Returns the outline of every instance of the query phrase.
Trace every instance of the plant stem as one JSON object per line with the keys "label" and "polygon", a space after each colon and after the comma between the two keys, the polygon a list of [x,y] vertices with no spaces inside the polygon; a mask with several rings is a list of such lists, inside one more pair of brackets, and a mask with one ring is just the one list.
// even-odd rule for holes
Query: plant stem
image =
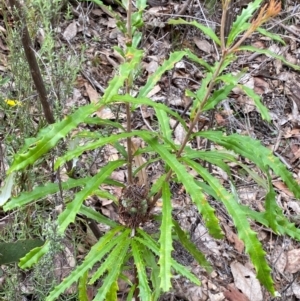
{"label": "plant stem", "polygon": [[222,57],[213,75],[205,94],[203,98],[203,100],[200,104],[199,108],[198,108],[195,116],[190,125],[189,129],[181,146],[179,150],[177,151],[176,156],[178,158],[180,157],[188,141],[189,141],[194,128],[201,114],[204,107],[207,102],[212,91],[215,85],[215,81],[217,77],[219,74],[221,67],[222,66],[226,56],[225,52],[223,52]]}
{"label": "plant stem", "polygon": [[37,62],[33,47],[26,22],[25,18],[22,13],[22,8],[18,0],[9,0],[10,5],[13,11],[17,11],[15,12],[14,17],[21,25],[21,39],[25,54],[29,67],[32,78],[37,91],[39,95],[39,98],[43,108],[45,118],[49,124],[55,123],[55,120],[52,111],[48,102],[48,98],[46,89],[42,77],[39,66]]}
{"label": "plant stem", "polygon": [[[133,179],[132,164],[133,160],[132,149],[132,144],[131,137],[127,137],[127,152],[128,158],[127,162],[128,182],[130,185],[133,184]],[[132,4],[131,0],[128,1],[127,18],[127,45],[131,46],[132,40],[131,18],[132,12]],[[129,103],[126,103],[126,108],[127,128],[127,132],[129,133],[132,131],[131,126],[131,108]],[[130,95],[130,91],[132,82],[132,75],[131,73],[128,80],[127,78],[126,85],[126,93]]]}
{"label": "plant stem", "polygon": [[[132,149],[132,144],[131,137],[127,137],[127,156],[128,154],[127,163],[128,181],[129,184],[133,184],[133,179],[132,164],[133,160]],[[130,104],[128,103],[126,103],[126,108],[127,126],[127,132],[129,133],[132,131],[131,126],[131,111]],[[127,80],[126,87],[126,93],[129,93],[129,84]]]}

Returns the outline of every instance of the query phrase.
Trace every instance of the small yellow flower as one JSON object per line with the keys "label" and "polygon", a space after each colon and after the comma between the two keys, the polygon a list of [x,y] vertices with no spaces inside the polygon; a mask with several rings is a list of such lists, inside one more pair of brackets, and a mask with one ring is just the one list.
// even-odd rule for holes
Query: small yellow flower
{"label": "small yellow flower", "polygon": [[22,103],[20,101],[8,99],[5,99],[4,102],[8,105],[12,107],[17,106],[22,106]]}

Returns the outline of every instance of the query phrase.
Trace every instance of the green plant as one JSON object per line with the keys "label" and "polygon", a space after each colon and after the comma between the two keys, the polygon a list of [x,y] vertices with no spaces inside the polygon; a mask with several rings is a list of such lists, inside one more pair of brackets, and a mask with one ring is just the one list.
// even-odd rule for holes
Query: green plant
{"label": "green plant", "polygon": [[[7,179],[0,198],[0,202],[5,211],[25,206],[50,194],[71,190],[76,187],[82,187],[57,218],[59,232],[62,236],[79,213],[92,221],[110,226],[110,230],[100,238],[84,259],[47,297],[47,301],[54,300],[76,281],[80,300],[87,300],[87,285],[93,285],[99,278],[102,282],[94,300],[117,300],[118,279],[122,278],[132,285],[126,300],[131,300],[133,295],[139,300],[157,300],[161,292],[170,290],[172,274],[177,273],[197,284],[201,283],[188,269],[174,260],[171,255],[174,233],[182,244],[209,273],[211,266],[204,256],[193,244],[172,216],[171,193],[169,183],[174,180],[182,184],[201,214],[210,235],[216,238],[223,238],[223,233],[213,207],[209,203],[208,196],[222,203],[228,212],[257,272],[257,277],[272,295],[276,294],[263,247],[250,226],[249,219],[259,222],[279,235],[285,234],[300,241],[300,231],[285,216],[275,200],[276,195],[271,180],[272,173],[281,178],[296,198],[300,197],[299,186],[281,161],[259,142],[249,137],[235,134],[229,135],[219,131],[209,130],[193,133],[200,114],[213,109],[237,86],[253,99],[263,119],[270,121],[268,110],[261,102],[260,97],[251,90],[239,83],[243,71],[236,75],[224,72],[236,59],[236,53],[240,51],[254,51],[272,56],[295,68],[299,68],[288,63],[284,58],[269,51],[242,45],[253,32],[260,29],[260,25],[280,12],[280,5],[273,0],[266,6],[262,7],[257,17],[250,22],[251,15],[261,6],[262,0],[254,0],[236,19],[225,42],[224,25],[230,0],[224,0],[220,38],[209,28],[194,21],[170,20],[169,24],[185,24],[196,26],[214,41],[221,48],[221,58],[212,66],[188,50],[173,52],[140,89],[136,97],[129,95],[143,55],[138,46],[141,39],[142,13],[146,5],[146,0],[139,0],[137,4],[138,12],[132,12],[131,1],[122,1],[128,15],[126,24],[119,19],[119,27],[125,35],[127,43],[125,49],[115,48],[124,57],[124,63],[120,65],[118,73],[110,82],[99,102],[79,108],[72,114],[40,131],[36,138],[28,139],[23,147],[16,155],[7,173]],[[37,161],[54,148],[64,138],[87,142],[64,152],[55,162],[55,169],[59,171],[64,163],[78,158],[82,153],[110,144],[114,145],[125,158],[109,162],[95,175],[78,179],[71,179],[58,183],[50,183],[19,195],[11,197],[14,174],[32,165],[37,165]],[[154,102],[146,96],[165,72],[173,68],[184,56],[205,68],[206,75],[197,91],[185,91],[192,101],[189,129],[178,114],[163,104]],[[229,165],[232,161],[245,169],[266,192],[264,212],[257,212],[239,203]],[[158,131],[131,130],[131,111],[141,105],[152,106],[158,121]],[[114,200],[118,206],[121,225],[82,204],[87,197],[96,194]],[[107,105],[112,105],[125,102],[128,128],[124,129],[120,123],[89,116]],[[152,153],[152,158],[163,161],[166,172],[150,187],[145,168],[152,160],[142,165],[138,159],[144,153]],[[44,246],[33,250],[20,260],[19,267],[26,269],[38,262],[49,250],[49,241]],[[70,138],[69,134],[82,123],[113,126],[117,131],[107,137],[100,132],[80,131]],[[220,168],[228,174],[231,187],[229,191],[200,162],[207,162]],[[176,119],[188,133],[181,145],[175,144],[169,122],[170,116]],[[196,137],[206,139],[223,148],[205,151],[193,150],[186,144]],[[158,240],[138,226],[155,218],[160,222],[160,235]],[[110,180],[110,174],[124,165],[128,171],[128,181],[126,185]],[[104,183],[123,186],[123,193],[119,200],[100,187]],[[264,174],[264,178],[240,163],[237,155],[250,160]],[[133,260],[136,278],[133,284],[123,273],[129,260]],[[160,196],[163,201],[162,214],[156,217],[152,217],[152,210]],[[132,137],[139,137],[148,145],[143,149],[135,147]],[[195,179],[188,171],[187,166],[196,171],[198,175]],[[267,33],[270,38],[279,39],[275,35]],[[118,93],[122,87],[125,92],[123,96]],[[125,139],[127,146],[127,152],[122,144]],[[133,171],[134,159],[137,170]]]}
{"label": "green plant", "polygon": [[[48,116],[42,115],[41,103],[37,101],[37,94],[43,85],[37,87],[32,80],[30,67],[27,60],[24,49],[24,37],[23,32],[27,28],[30,35],[30,40],[35,41],[28,47],[34,54],[39,66],[39,71],[43,78],[45,97],[50,106],[56,121],[62,118],[66,100],[72,91],[73,83],[79,69],[81,57],[76,54],[64,59],[66,52],[64,47],[57,47],[57,41],[53,28],[54,17],[57,18],[60,14],[60,7],[63,1],[59,0],[49,1],[27,0],[22,2],[20,11],[15,8],[8,10],[4,2],[0,4],[7,31],[5,33],[9,51],[8,62],[7,78],[0,77],[1,91],[0,95],[1,133],[0,163],[1,169],[1,178],[3,179],[14,155],[24,143],[25,138],[35,135],[44,126]],[[33,248],[32,239],[36,242],[35,246],[44,244],[37,237],[47,237],[47,241],[50,242],[50,250],[38,264],[35,268],[35,275],[27,273],[28,278],[37,278],[34,288],[39,296],[43,294],[47,295],[52,284],[55,280],[55,263],[53,241],[44,232],[46,224],[45,216],[48,216],[47,199],[37,205],[33,204],[14,212],[10,215],[11,225],[9,221],[3,230],[1,228],[1,247],[3,251],[0,256],[2,263],[9,264],[5,269],[5,282],[1,288],[1,300],[22,300],[21,282],[24,282],[23,271],[16,272],[17,265],[13,266],[12,262],[18,262],[19,257],[23,257],[22,252]],[[44,165],[47,175],[35,169],[27,168],[19,172],[14,179],[14,193],[17,194],[23,191],[31,191],[33,187],[49,180],[52,170]],[[47,286],[38,283],[38,270],[44,271],[43,279],[48,281]],[[45,165],[50,156],[43,157]],[[38,34],[42,33],[43,39],[38,39]],[[13,279],[12,285],[7,279]],[[3,189],[4,195],[9,191]],[[58,206],[57,198],[53,200]],[[12,14],[14,22],[12,25]],[[39,73],[34,69],[35,74]]]}

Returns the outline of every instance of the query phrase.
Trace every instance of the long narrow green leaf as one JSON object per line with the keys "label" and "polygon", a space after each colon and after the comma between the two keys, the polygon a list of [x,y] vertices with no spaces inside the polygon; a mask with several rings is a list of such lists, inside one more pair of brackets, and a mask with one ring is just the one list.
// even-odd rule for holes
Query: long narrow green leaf
{"label": "long narrow green leaf", "polygon": [[146,84],[140,91],[137,98],[146,97],[151,90],[152,90],[155,85],[161,78],[164,73],[169,70],[173,68],[176,63],[182,59],[185,55],[185,51],[177,51],[171,53],[169,59],[165,60],[161,66],[150,76],[149,76]]}
{"label": "long narrow green leaf", "polygon": [[212,28],[205,26],[201,24],[196,21],[192,21],[188,22],[180,18],[178,19],[170,19],[168,22],[168,24],[179,25],[185,24],[186,25],[191,25],[197,28],[203,32],[203,33],[209,37],[215,42],[219,45],[221,45],[221,44],[220,40],[212,29]]}
{"label": "long narrow green leaf", "polygon": [[89,281],[89,285],[91,285],[95,283],[95,281],[99,280],[102,275],[106,272],[110,273],[112,269],[116,269],[115,264],[115,263],[123,250],[123,248],[128,248],[131,241],[130,236],[129,238],[130,232],[128,228],[127,230],[122,233],[118,238],[118,242],[117,246],[113,249],[105,260],[93,275]]}
{"label": "long narrow green leaf", "polygon": [[266,172],[269,166],[274,172],[277,175],[283,180],[288,187],[291,192],[293,192],[296,198],[300,198],[300,187],[286,167],[277,157],[272,154],[271,150],[261,145],[259,141],[246,136],[235,134],[229,136],[225,136],[222,132],[218,131],[204,131],[206,132],[197,133],[196,135],[206,138],[222,146],[239,154],[255,163],[262,171]]}
{"label": "long narrow green leaf", "polygon": [[275,291],[273,281],[270,273],[271,269],[268,264],[265,258],[266,253],[263,249],[261,244],[257,237],[256,233],[251,228],[246,216],[232,194],[229,194],[224,187],[220,184],[218,180],[214,177],[204,168],[199,164],[189,159],[185,159],[188,165],[192,167],[196,171],[200,174],[203,179],[213,188],[218,196],[218,200],[224,204],[236,227],[240,238],[245,243],[245,247],[246,251],[249,255],[254,266],[257,272],[257,277],[266,288],[274,295]]}
{"label": "long narrow green leaf", "polygon": [[14,182],[14,179],[15,173],[11,173],[6,177],[4,186],[1,188],[0,193],[0,206],[3,206],[11,197],[12,190]]}
{"label": "long narrow green leaf", "polygon": [[[157,244],[148,234],[143,231],[139,229],[137,229],[137,231],[141,237],[137,237],[136,235],[135,239],[137,240],[146,247],[151,250],[154,254],[159,255],[159,248]],[[194,283],[198,285],[202,284],[201,283],[198,278],[194,275],[185,267],[181,265],[173,259],[172,258],[171,263],[173,268],[181,275],[185,277]]]}
{"label": "long narrow green leaf", "polygon": [[200,186],[201,190],[202,188],[204,192],[210,196],[211,196],[215,199],[218,199],[218,197],[213,189],[208,185],[205,182],[197,180],[194,182],[199,186]]}
{"label": "long narrow green leaf", "polygon": [[116,227],[118,224],[114,221],[113,220],[106,217],[101,214],[93,209],[82,205],[79,211],[79,213],[84,215],[90,219],[94,220],[99,223],[102,223],[111,227]]}
{"label": "long narrow green leaf", "polygon": [[118,197],[117,197],[114,195],[105,190],[99,189],[94,191],[94,195],[95,195],[99,197],[104,199],[111,200],[116,204],[118,203]]}
{"label": "long narrow green leaf", "polygon": [[196,98],[193,100],[193,104],[191,108],[191,118],[193,119],[199,107],[203,101],[203,97],[207,94],[210,81],[211,81],[213,74],[209,72],[207,72],[204,79],[202,80],[200,88],[196,91]]}
{"label": "long narrow green leaf", "polygon": [[143,50],[138,50],[128,46],[126,55],[130,57],[130,61],[124,63],[119,66],[119,74],[112,79],[109,83],[108,87],[105,90],[105,92],[101,100],[102,104],[106,104],[110,101],[113,96],[119,93],[119,89],[124,85],[125,80],[129,78],[130,73],[131,73],[136,70],[136,69],[140,62],[143,54]]}
{"label": "long narrow green leaf", "polygon": [[270,175],[268,173],[268,190],[267,194],[265,198],[265,212],[264,216],[269,223],[269,225],[274,232],[277,233],[278,233],[277,215],[277,211],[276,209],[277,205],[276,200],[276,195],[274,190],[273,187]]}
{"label": "long narrow green leaf", "polygon": [[161,293],[160,284],[160,280],[159,275],[160,269],[157,263],[156,257],[152,252],[152,251],[145,247],[143,244],[139,243],[139,247],[141,248],[141,254],[143,254],[143,258],[148,269],[151,268],[151,275],[150,277],[152,285],[151,287],[153,288],[152,295],[152,300],[158,300]]}
{"label": "long narrow green leaf", "polygon": [[134,300],[134,293],[136,289],[136,285],[132,285],[129,291],[127,296],[126,301],[130,301]]}
{"label": "long narrow green leaf", "polygon": [[238,85],[245,93],[245,94],[253,100],[255,104],[263,119],[269,122],[271,121],[271,118],[268,110],[261,102],[260,96],[255,93],[254,90],[244,85]]}
{"label": "long narrow green leaf", "polygon": [[194,274],[190,273],[188,269],[184,266],[180,264],[176,261],[173,258],[172,261],[172,266],[178,274],[179,274],[185,277],[192,282],[197,285],[200,285],[201,283],[201,282]]}
{"label": "long narrow green leaf", "polygon": [[115,282],[120,273],[121,267],[124,263],[124,260],[127,254],[130,242],[132,242],[128,239],[127,239],[119,255],[116,259],[113,265],[107,275],[103,283],[94,299],[98,301],[106,300],[106,297],[107,293],[113,282]]}
{"label": "long narrow green leaf", "polygon": [[65,210],[58,216],[59,230],[62,234],[64,232],[70,223],[74,222],[75,218],[79,211],[82,205],[82,202],[89,196],[93,194],[93,193],[99,186],[112,172],[114,170],[124,164],[124,161],[121,160],[117,161],[109,162],[106,166],[102,168],[100,172],[93,177],[91,179],[81,191],[77,193],[74,200],[68,204]]}
{"label": "long narrow green leaf", "polygon": [[30,252],[34,252],[39,251],[41,247],[45,242],[39,239],[27,239],[23,240],[19,240],[12,242],[0,242],[0,265],[3,265],[17,262],[27,254]]}
{"label": "long narrow green leaf", "polygon": [[[139,136],[142,134],[140,133],[145,133],[145,131],[133,131],[129,133],[125,133],[115,134],[108,137],[104,137],[94,142],[88,143],[87,145],[79,146],[73,150],[68,151],[65,155],[57,159],[57,160],[54,167],[56,169],[63,164],[73,158],[76,158],[84,152],[87,151],[95,149],[107,144],[112,144],[121,139],[127,138],[128,137]],[[156,135],[156,133],[151,133],[152,136]]]}
{"label": "long narrow green leaf", "polygon": [[223,169],[229,176],[231,173],[229,166],[223,161],[227,161],[237,163],[237,155],[233,154],[232,152],[230,153],[223,150],[214,150],[206,151],[198,150],[186,149],[184,155],[182,156],[192,159],[198,158],[199,159],[206,161],[219,167]]}
{"label": "long narrow green leaf", "polygon": [[[27,204],[45,197],[45,196],[56,193],[60,190],[60,185],[57,183],[48,183],[43,186],[36,187],[33,191],[27,192],[22,193],[20,196],[11,198],[11,200],[2,208],[6,211],[23,206]],[[87,178],[79,179],[71,179],[71,178],[66,181],[61,183],[61,186],[63,190],[68,190],[73,188],[76,187],[85,185],[91,178],[92,177],[85,177]]]}
{"label": "long narrow green leaf", "polygon": [[75,113],[65,117],[62,121],[49,126],[44,129],[40,131],[37,137],[31,140],[31,145],[26,148],[28,149],[23,149],[15,155],[15,158],[12,165],[9,169],[7,173],[9,174],[13,172],[24,168],[31,164],[35,163],[42,155],[46,153],[56,145],[58,141],[65,137],[71,130],[77,127],[77,125],[83,121],[85,117],[93,113],[97,109],[97,105],[91,104],[86,106],[78,108]]}
{"label": "long narrow green leaf", "polygon": [[160,229],[160,236],[159,240],[160,244],[160,253],[159,257],[160,273],[160,277],[161,281],[160,286],[164,292],[168,292],[171,287],[171,259],[172,255],[171,254],[173,249],[172,244],[172,212],[171,199],[171,195],[168,183],[164,182],[162,186],[162,197],[163,201],[162,216],[162,221]]}
{"label": "long narrow green leaf", "polygon": [[[300,241],[300,229],[296,227],[294,223],[292,223],[283,215],[282,211],[277,204],[273,211],[276,211],[276,219],[278,223],[277,228],[278,228],[278,232],[282,235],[288,235],[294,239]],[[265,218],[265,212],[257,212],[251,209],[247,206],[240,205],[241,208],[245,214],[253,220],[257,221],[258,222],[267,227],[270,227],[269,223]]]}
{"label": "long narrow green leaf", "polygon": [[112,102],[117,101],[131,103],[138,105],[147,105],[152,107],[156,109],[162,110],[171,115],[175,117],[175,119],[179,121],[184,128],[186,130],[187,130],[186,123],[180,116],[178,113],[172,110],[168,107],[165,105],[161,103],[157,103],[148,98],[144,97],[140,97],[136,98],[129,95],[122,95],[124,96],[119,95],[115,95],[111,100]]}
{"label": "long narrow green leaf", "polygon": [[154,195],[160,191],[165,180],[166,176],[166,174],[164,174],[160,176],[152,186],[149,194],[150,197],[154,196]]}
{"label": "long narrow green leaf", "polygon": [[278,210],[277,212],[278,214],[277,218],[278,224],[278,232],[283,235],[288,235],[294,239],[300,241],[300,230],[299,228],[295,226],[295,224],[291,222],[283,215],[282,210]]}
{"label": "long narrow green leaf", "polygon": [[118,286],[118,282],[117,280],[113,282],[108,291],[106,295],[106,296],[105,300],[108,301],[116,301],[118,299],[117,295],[119,287]]}
{"label": "long narrow green leaf", "polygon": [[279,34],[276,34],[265,29],[261,27],[260,27],[258,28],[257,29],[257,30],[260,34],[272,39],[274,41],[276,41],[284,45],[286,45],[285,41],[283,40]]}
{"label": "long narrow green leaf", "polygon": [[[248,70],[247,68],[242,68],[237,74],[227,73],[219,75],[216,80],[218,82],[222,81],[225,85],[231,84],[236,85],[240,82],[243,77],[247,74]],[[236,60],[236,57],[234,56],[232,57],[230,57],[229,62]]]}
{"label": "long narrow green leaf", "polygon": [[137,229],[137,233],[140,235],[138,237],[136,234],[135,239],[137,240],[141,243],[147,248],[151,250],[155,255],[159,255],[159,246],[158,242],[154,240],[151,236],[144,231],[140,229]]}
{"label": "long narrow green leaf", "polygon": [[186,50],[185,48],[186,55],[189,59],[199,64],[204,67],[211,73],[213,72],[212,67],[204,60],[198,57],[198,56],[191,52],[191,50],[187,48]]}
{"label": "long narrow green leaf", "polygon": [[84,123],[91,125],[96,125],[103,126],[107,127],[108,126],[117,128],[123,130],[121,131],[125,131],[125,129],[120,123],[111,121],[111,120],[99,118],[100,117],[91,117],[89,116],[84,119]]}
{"label": "long narrow green leaf", "polygon": [[164,146],[158,143],[157,139],[150,139],[145,136],[143,138],[147,141],[149,145],[153,148],[170,167],[176,174],[178,180],[182,183],[196,205],[203,218],[207,228],[208,228],[210,235],[216,238],[222,238],[223,236],[222,231],[219,225],[218,220],[214,213],[214,209],[210,205],[207,200],[200,188],[195,182],[192,176],[187,172],[185,168],[178,160],[175,155],[170,153]]}
{"label": "long narrow green leaf", "polygon": [[293,64],[289,62],[281,55],[279,55],[267,49],[256,48],[256,47],[245,45],[247,46],[240,46],[238,49],[238,50],[242,50],[254,52],[267,55],[268,56],[272,57],[281,61],[288,66],[294,69],[295,70],[300,70],[300,66],[298,65]]}
{"label": "long narrow green leaf", "polygon": [[216,90],[208,100],[203,109],[203,111],[206,111],[215,108],[222,100],[226,99],[230,92],[231,92],[235,85],[231,84],[232,85],[228,84],[230,85],[226,85],[220,89]]}
{"label": "long narrow green leaf", "polygon": [[88,271],[87,271],[79,278],[78,287],[78,297],[79,301],[89,301],[88,298],[87,291],[87,287]]}
{"label": "long narrow green leaf", "polygon": [[243,163],[237,161],[237,164],[242,167],[257,184],[262,187],[266,190],[268,190],[268,185],[265,180],[265,179],[258,175],[251,167],[251,165],[249,166],[245,164],[241,164]]}
{"label": "long narrow green leaf", "polygon": [[181,228],[177,222],[178,221],[173,220],[174,228],[175,231],[181,243],[185,249],[189,251],[189,252],[200,265],[201,267],[205,268],[206,271],[210,273],[212,272],[212,268],[210,264],[206,259],[204,254],[198,250],[198,249],[193,242],[189,239],[188,238],[186,234]]}
{"label": "long narrow green leaf", "polygon": [[252,209],[245,205],[240,204],[240,208],[244,213],[245,215],[255,221],[256,221],[261,224],[267,227],[269,227],[269,223],[268,222],[264,217],[264,212],[258,212]]}
{"label": "long narrow green leaf", "polygon": [[85,272],[92,268],[94,264],[102,259],[119,241],[119,236],[114,236],[125,228],[122,225],[113,229],[108,232],[92,247],[90,251],[85,258],[81,265],[77,266],[77,268],[70,273],[67,277],[63,279],[63,281],[54,288],[47,297],[45,301],[52,301],[56,300],[59,296],[61,294],[75,282],[81,277],[83,276]]}
{"label": "long narrow green leaf", "polygon": [[240,34],[246,30],[247,30],[250,25],[247,21],[252,17],[254,13],[260,6],[263,0],[256,0],[249,3],[246,8],[243,9],[241,14],[237,17],[235,21],[233,22],[232,27],[227,39],[227,46],[231,45],[237,37]]}
{"label": "long narrow green leaf", "polygon": [[44,245],[44,241],[43,241],[39,239],[22,239],[12,242],[0,242],[0,251],[1,249],[0,258],[0,265],[5,265],[12,263],[16,263],[28,253],[34,251],[32,250],[37,250],[39,251],[41,246]]}
{"label": "long narrow green leaf", "polygon": [[148,283],[148,279],[145,266],[143,256],[141,255],[140,244],[139,242],[134,239],[133,239],[131,244],[132,248],[132,252],[134,260],[134,263],[136,267],[138,280],[139,296],[142,300],[151,300],[151,290]]}
{"label": "long narrow green leaf", "polygon": [[36,248],[32,250],[28,253],[22,258],[20,260],[19,264],[18,264],[20,268],[25,269],[30,268],[39,261],[39,259],[43,256],[49,251],[50,245],[49,241],[47,241],[44,245],[44,246]]}
{"label": "long narrow green leaf", "polygon": [[169,123],[170,119],[166,113],[165,111],[159,109],[155,109],[156,114],[154,115],[157,117],[160,130],[162,136],[171,143],[172,141],[172,131]]}

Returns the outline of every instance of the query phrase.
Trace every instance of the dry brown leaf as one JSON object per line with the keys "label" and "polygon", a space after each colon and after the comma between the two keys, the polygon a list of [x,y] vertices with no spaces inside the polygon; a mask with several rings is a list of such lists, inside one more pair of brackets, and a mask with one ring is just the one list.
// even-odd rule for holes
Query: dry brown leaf
{"label": "dry brown leaf", "polygon": [[288,138],[295,137],[300,138],[300,130],[299,128],[295,128],[291,130],[287,130],[286,135],[285,133],[284,138]]}
{"label": "dry brown leaf", "polygon": [[234,244],[234,248],[239,252],[242,253],[244,249],[244,244],[233,231],[231,231],[230,227],[224,224],[223,226],[225,230],[225,234],[227,238],[229,241],[230,242]]}
{"label": "dry brown leaf", "polygon": [[300,206],[298,201],[289,201],[288,200],[287,205],[288,208],[293,210],[294,212],[295,213],[299,215],[300,213]]}
{"label": "dry brown leaf", "polygon": [[287,254],[287,262],[286,266],[285,271],[291,273],[295,273],[299,271],[300,269],[300,249],[293,249],[295,250],[288,251]]}
{"label": "dry brown leaf", "polygon": [[291,149],[294,156],[294,157],[291,162],[292,163],[294,163],[300,156],[300,147],[299,149],[298,145],[293,144],[292,146],[291,144]]}
{"label": "dry brown leaf", "polygon": [[169,104],[173,105],[174,106],[182,106],[184,105],[182,97],[178,95],[171,93],[173,94],[169,95],[168,100]]}
{"label": "dry brown leaf", "polygon": [[235,288],[233,284],[229,284],[227,288],[228,290],[224,292],[224,296],[230,301],[249,301],[249,299],[245,295]]}
{"label": "dry brown leaf", "polygon": [[277,181],[273,182],[273,185],[282,192],[288,195],[289,196],[294,197],[293,193],[291,192],[290,191],[284,183],[280,181]]}
{"label": "dry brown leaf", "polygon": [[[139,182],[140,185],[144,185],[143,184],[147,186],[149,183],[148,184],[148,179],[145,167],[141,169],[140,169],[137,175]],[[142,156],[140,153],[139,155],[135,155],[134,158],[135,166],[138,168],[143,165],[146,161]],[[141,142],[139,139],[135,138],[133,138],[132,141],[132,149],[133,155],[141,146]]]}
{"label": "dry brown leaf", "polygon": [[0,25],[0,32],[5,33],[6,33],[6,29],[4,27]]}
{"label": "dry brown leaf", "polygon": [[[115,115],[113,113],[110,108],[101,106],[95,113],[96,116],[103,119],[115,119]],[[85,82],[84,85],[89,98],[91,103],[97,103],[100,97],[98,93],[89,83]]]}
{"label": "dry brown leaf", "polygon": [[273,254],[273,262],[275,262],[275,268],[281,273],[283,273],[285,269],[287,261],[287,257],[284,251],[281,246],[276,246],[274,251]]}
{"label": "dry brown leaf", "polygon": [[218,113],[215,114],[215,119],[218,125],[220,126],[224,126],[228,123],[226,119],[224,119],[222,115]]}
{"label": "dry brown leaf", "polygon": [[157,69],[159,66],[158,62],[153,60],[145,66],[146,71],[150,74],[154,73]]}
{"label": "dry brown leaf", "polygon": [[76,35],[77,33],[77,26],[75,21],[71,23],[70,23],[65,30],[63,34],[64,39],[68,41],[72,40]]}
{"label": "dry brown leaf", "polygon": [[118,160],[119,158],[119,153],[117,149],[112,146],[108,144],[104,148],[105,160],[112,161]]}
{"label": "dry brown leaf", "polygon": [[104,49],[104,50],[99,51],[99,54],[101,54],[102,63],[106,61],[114,67],[117,68],[119,67],[119,57],[117,56],[115,56],[115,54],[108,50]]}
{"label": "dry brown leaf", "polygon": [[256,110],[256,107],[254,101],[249,97],[244,95],[240,95],[238,98],[238,102],[242,105],[243,109],[244,112],[247,113],[251,112]]}
{"label": "dry brown leaf", "polygon": [[147,97],[151,98],[151,97],[161,91],[161,89],[159,85],[155,85],[151,91],[147,94]]}
{"label": "dry brown leaf", "polygon": [[101,209],[101,213],[105,216],[111,218],[111,211],[103,207]]}
{"label": "dry brown leaf", "polygon": [[125,175],[123,170],[119,170],[121,171],[113,171],[110,177],[112,179],[116,181],[118,181],[124,183],[125,181]]}
{"label": "dry brown leaf", "polygon": [[[161,15],[161,13],[170,13],[170,9],[168,7],[158,6],[154,6],[156,7],[152,7],[147,10],[147,14],[148,14],[152,16],[156,16],[160,17]],[[152,19],[153,26],[162,28],[166,26],[165,25],[164,22],[160,21],[161,20]],[[159,24],[156,23],[158,22]],[[159,25],[161,26],[158,26]]]}
{"label": "dry brown leaf", "polygon": [[113,203],[113,200],[109,200],[100,198],[101,205],[103,206],[107,206]]}
{"label": "dry brown leaf", "polygon": [[155,115],[155,112],[153,108],[149,107],[145,106],[147,105],[142,105],[140,108],[143,116],[146,120],[147,119],[153,120],[153,116]]}
{"label": "dry brown leaf", "polygon": [[86,89],[86,91],[91,103],[97,103],[99,99],[99,95],[98,93],[89,83],[85,82],[84,85]]}
{"label": "dry brown leaf", "polygon": [[289,72],[280,72],[280,74],[278,74],[278,79],[281,81],[286,82],[292,79],[291,76],[292,78],[292,74]]}
{"label": "dry brown leaf", "polygon": [[[184,128],[181,124],[178,124],[178,125],[175,130],[174,133],[175,138],[174,141],[177,144],[182,144],[186,136],[186,132]],[[176,121],[172,119],[170,119],[170,126],[173,127],[175,125]]]}
{"label": "dry brown leaf", "polygon": [[224,294],[222,293],[212,294],[209,290],[208,292],[209,300],[212,301],[223,301],[224,299]]}
{"label": "dry brown leaf", "polygon": [[66,260],[68,265],[70,266],[68,267],[74,268],[76,265],[76,261],[74,256],[70,249],[66,246],[64,251],[65,251]]}
{"label": "dry brown leaf", "polygon": [[285,56],[285,58],[289,63],[297,65],[298,64],[298,60],[295,56],[290,54],[290,53],[287,52]]}
{"label": "dry brown leaf", "polygon": [[209,54],[211,53],[213,48],[212,49],[212,44],[206,40],[203,40],[198,37],[194,37],[193,39],[197,47],[202,51]]}
{"label": "dry brown leaf", "polygon": [[254,77],[254,89],[255,93],[259,94],[260,95],[267,93],[270,91],[269,84],[263,79],[259,77]]}
{"label": "dry brown leaf", "polygon": [[106,23],[107,27],[110,28],[116,28],[116,19],[114,18],[108,18],[108,21]]}
{"label": "dry brown leaf", "polygon": [[7,49],[9,48],[5,45],[4,45],[2,40],[0,37],[0,49],[1,49],[5,51],[9,50]]}
{"label": "dry brown leaf", "polygon": [[255,275],[252,270],[251,270],[247,267],[236,261],[230,264],[233,277],[234,277],[234,282],[235,286],[239,289],[247,296],[249,300],[254,301],[263,301],[263,297],[262,293],[261,286]]}
{"label": "dry brown leaf", "polygon": [[[286,295],[287,296],[295,296],[297,299],[298,301],[300,298],[300,285],[297,283],[293,282],[290,288],[287,290]],[[292,299],[292,298],[288,300],[294,300],[294,298]]]}
{"label": "dry brown leaf", "polygon": [[102,10],[97,8],[95,10],[94,8],[91,12],[93,15],[98,16],[102,16],[104,14]]}

